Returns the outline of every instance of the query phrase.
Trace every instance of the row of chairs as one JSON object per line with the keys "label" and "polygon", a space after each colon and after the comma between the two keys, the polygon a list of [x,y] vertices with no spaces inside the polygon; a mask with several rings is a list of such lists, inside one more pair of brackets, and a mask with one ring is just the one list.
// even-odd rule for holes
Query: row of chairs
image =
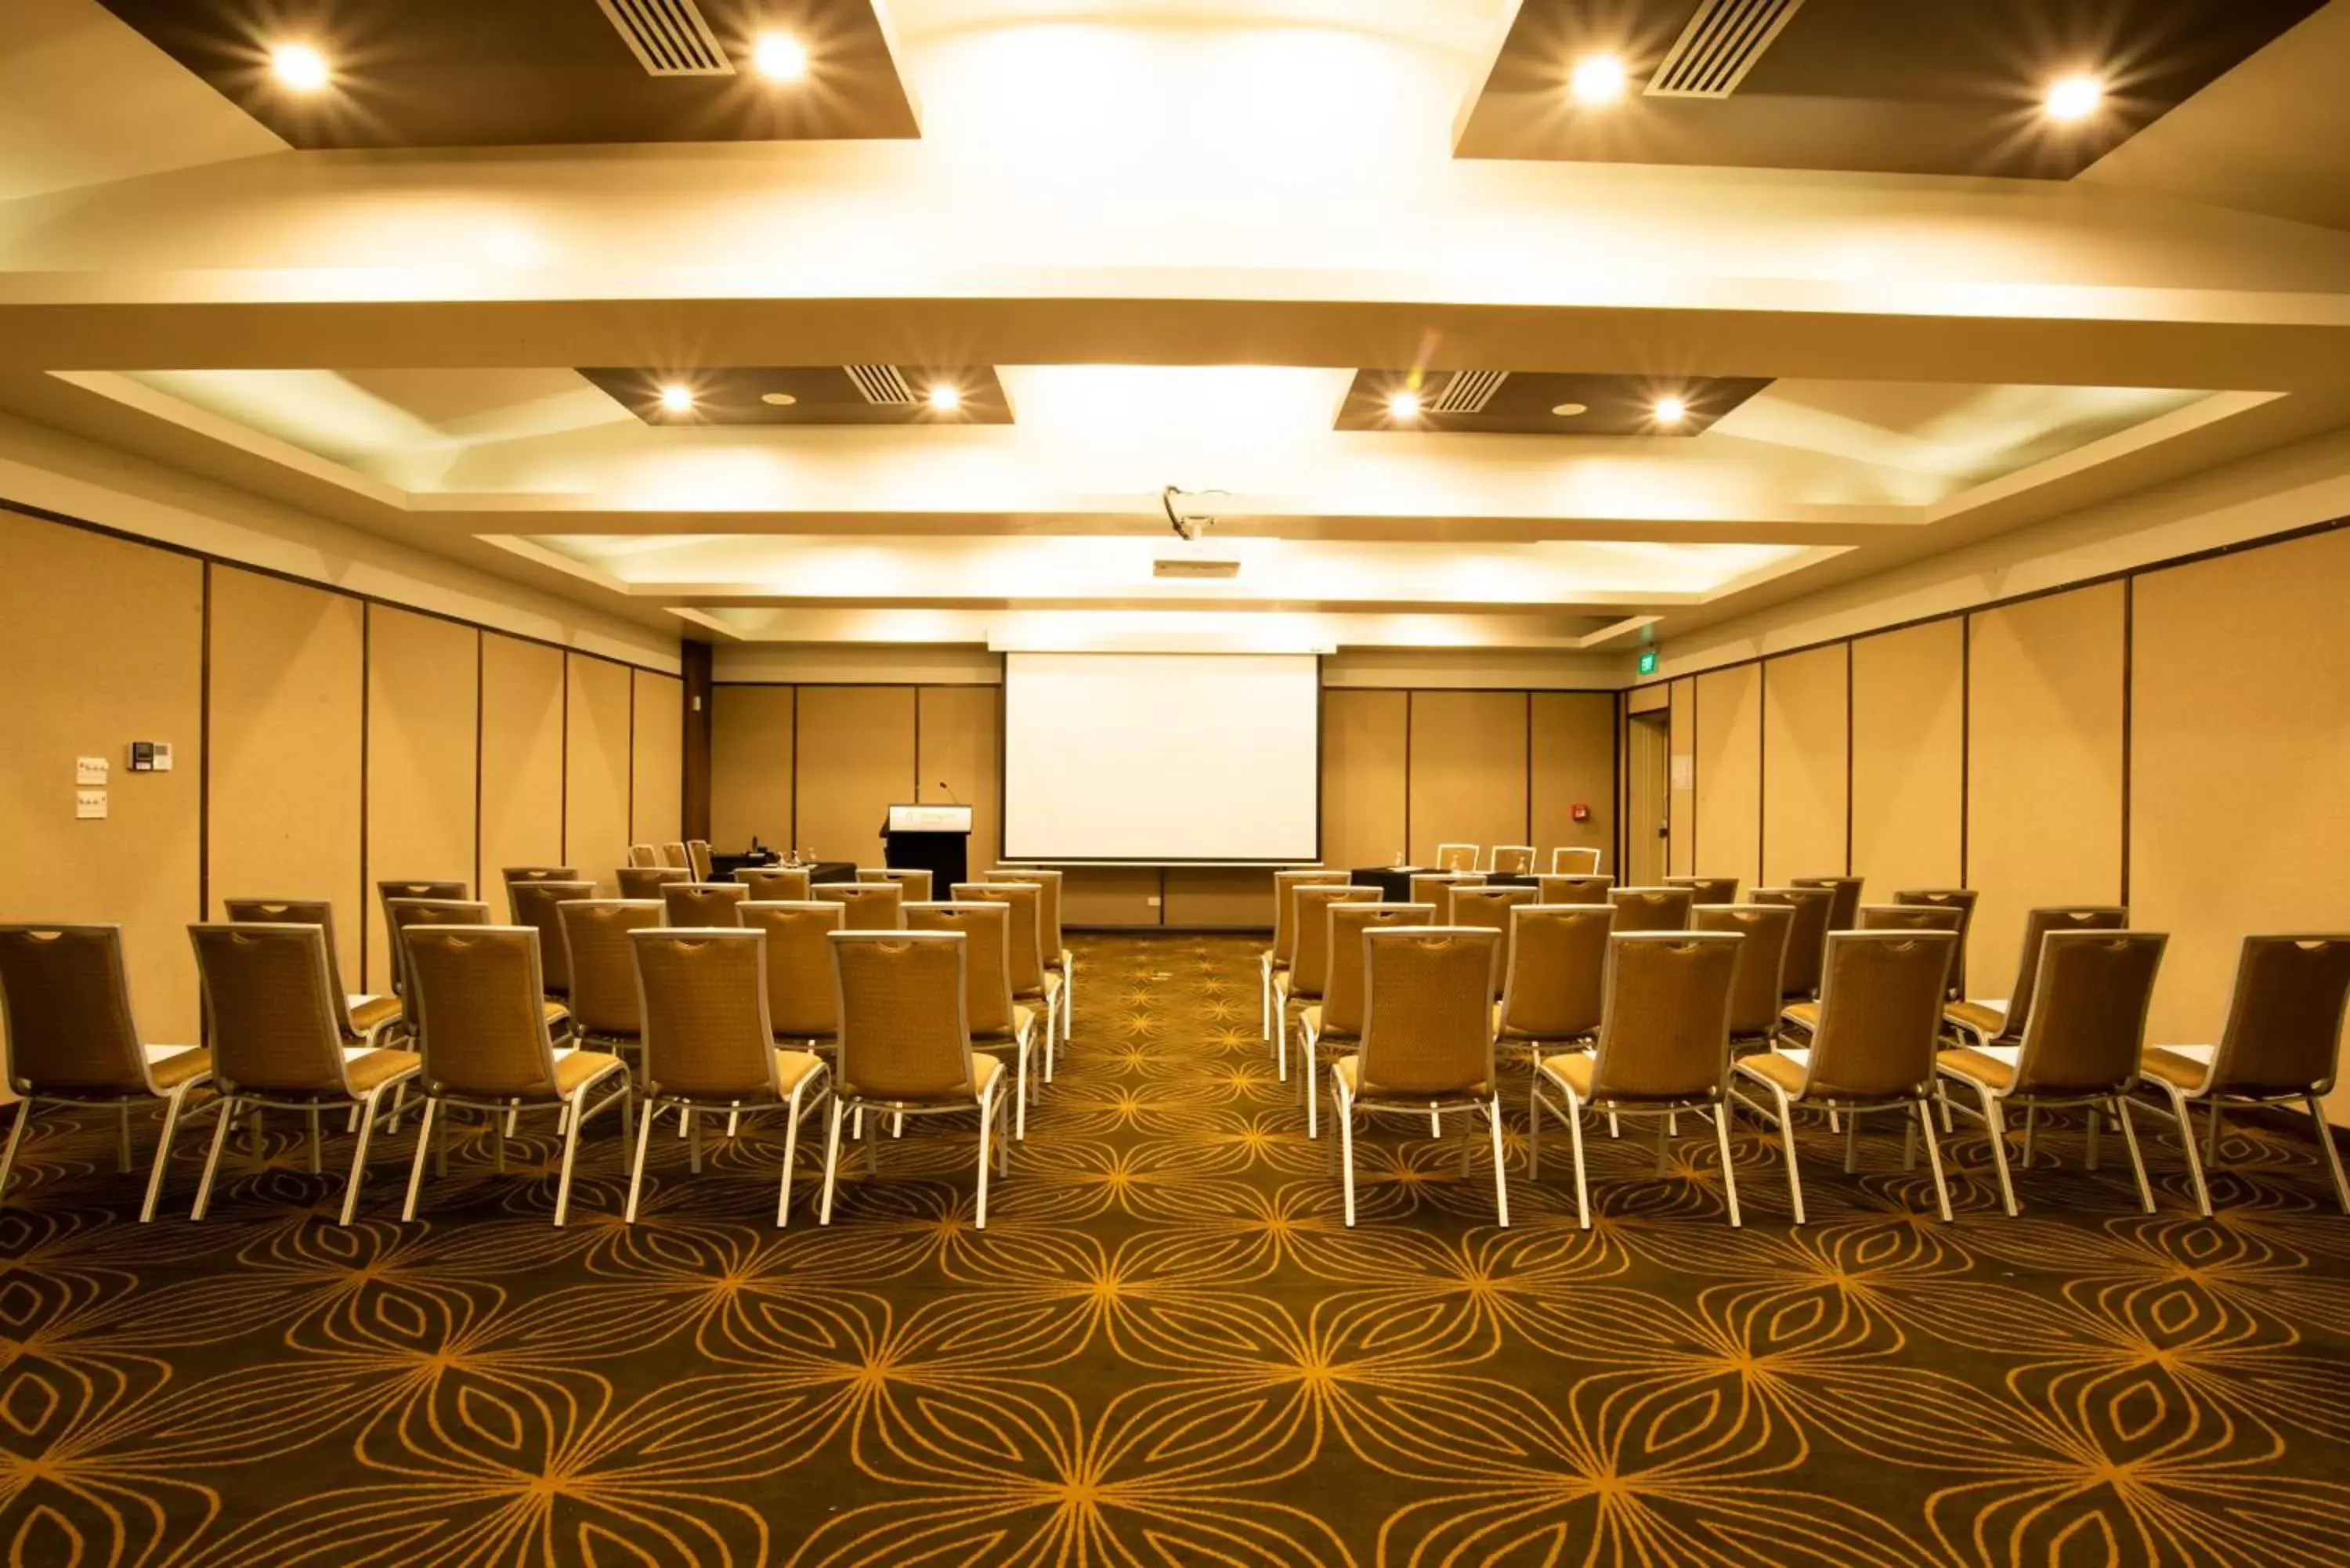
{"label": "row of chairs", "polygon": [[[1436,870],[1450,872],[1472,872],[1482,870],[1496,875],[1534,875],[1538,860],[1537,848],[1530,845],[1495,845],[1488,857],[1484,847],[1472,843],[1448,842],[1437,846]],[[1597,874],[1601,864],[1601,850],[1589,846],[1558,846],[1552,850],[1549,870],[1553,875]]]}
{"label": "row of chairs", "polygon": [[638,868],[668,868],[682,870],[694,881],[710,881],[713,876],[712,848],[708,841],[696,839],[671,842],[659,846],[642,843],[631,844],[629,847],[629,866]]}

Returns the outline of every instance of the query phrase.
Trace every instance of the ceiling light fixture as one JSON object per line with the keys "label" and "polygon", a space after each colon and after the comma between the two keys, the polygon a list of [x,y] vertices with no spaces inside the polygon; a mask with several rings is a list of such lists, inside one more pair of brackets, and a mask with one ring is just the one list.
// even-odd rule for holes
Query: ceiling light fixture
{"label": "ceiling light fixture", "polygon": [[695,405],[695,395],[691,388],[681,383],[671,383],[662,387],[659,395],[660,405],[671,414],[682,414],[691,411]]}
{"label": "ceiling light fixture", "polygon": [[1416,420],[1422,410],[1422,400],[1418,393],[1409,389],[1399,389],[1390,394],[1387,402],[1388,411],[1392,418],[1401,421]]}
{"label": "ceiling light fixture", "polygon": [[1587,405],[1577,402],[1563,402],[1553,407],[1551,412],[1555,416],[1562,418],[1574,418],[1584,414],[1588,411]]}
{"label": "ceiling light fixture", "polygon": [[1571,72],[1569,82],[1571,94],[1577,102],[1592,106],[1614,103],[1624,96],[1627,81],[1627,72],[1622,60],[1615,55],[1588,56],[1576,63]]}
{"label": "ceiling light fixture", "polygon": [[798,81],[806,76],[809,61],[805,47],[795,38],[786,34],[768,33],[760,36],[754,44],[752,59],[754,69],[762,76],[771,80],[782,82]]}
{"label": "ceiling light fixture", "polygon": [[764,403],[779,407],[787,407],[795,404],[797,400],[794,394],[779,391],[772,391],[762,395],[761,400]]}
{"label": "ceiling light fixture", "polygon": [[1688,406],[1683,399],[1674,396],[1668,396],[1658,399],[1653,407],[1654,418],[1659,424],[1669,426],[1679,424],[1687,415]]}
{"label": "ceiling light fixture", "polygon": [[931,387],[927,393],[927,403],[931,410],[941,413],[951,413],[959,410],[962,403],[962,396],[959,389],[949,383],[939,383]]}
{"label": "ceiling light fixture", "polygon": [[2105,94],[2105,84],[2095,76],[2077,74],[2060,79],[2051,87],[2044,100],[2044,111],[2050,119],[2062,122],[2075,122],[2088,118],[2101,107]]}
{"label": "ceiling light fixture", "polygon": [[286,42],[274,47],[270,52],[270,64],[273,72],[282,85],[299,92],[317,92],[329,84],[330,72],[323,54],[310,45]]}

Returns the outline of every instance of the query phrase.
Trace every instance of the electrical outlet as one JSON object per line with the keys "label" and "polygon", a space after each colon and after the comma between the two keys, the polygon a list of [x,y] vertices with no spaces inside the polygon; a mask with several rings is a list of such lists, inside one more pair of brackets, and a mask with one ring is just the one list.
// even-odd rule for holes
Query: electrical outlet
{"label": "electrical outlet", "polygon": [[103,789],[81,789],[77,792],[76,804],[76,816],[78,820],[98,820],[107,818],[109,814],[109,793]]}
{"label": "electrical outlet", "polygon": [[83,786],[105,786],[109,782],[110,762],[105,757],[81,756],[77,758],[77,784]]}

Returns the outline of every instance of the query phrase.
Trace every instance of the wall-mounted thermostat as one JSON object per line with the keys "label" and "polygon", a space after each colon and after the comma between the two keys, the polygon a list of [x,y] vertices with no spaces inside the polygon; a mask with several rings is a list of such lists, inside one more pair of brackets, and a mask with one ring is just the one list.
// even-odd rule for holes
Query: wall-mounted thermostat
{"label": "wall-mounted thermostat", "polygon": [[172,750],[170,742],[131,742],[129,747],[129,772],[172,772]]}

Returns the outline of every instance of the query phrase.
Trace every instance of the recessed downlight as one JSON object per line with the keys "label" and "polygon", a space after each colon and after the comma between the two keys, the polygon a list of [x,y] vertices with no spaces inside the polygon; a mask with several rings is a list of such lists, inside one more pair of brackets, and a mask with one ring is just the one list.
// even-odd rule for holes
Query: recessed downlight
{"label": "recessed downlight", "polygon": [[672,414],[691,413],[695,405],[695,395],[691,388],[681,383],[669,383],[660,389],[658,400],[664,410]]}
{"label": "recessed downlight", "polygon": [[781,391],[772,391],[761,395],[761,400],[764,403],[779,407],[787,407],[795,404],[797,400],[794,394]]}
{"label": "recessed downlight", "polygon": [[1621,58],[1612,54],[1599,54],[1586,57],[1575,63],[1569,76],[1569,90],[1575,101],[1591,107],[1614,103],[1624,97],[1629,76]]}
{"label": "recessed downlight", "polygon": [[1401,421],[1416,420],[1422,411],[1422,400],[1417,392],[1408,389],[1399,389],[1390,394],[1387,401],[1388,411],[1392,418]]}
{"label": "recessed downlight", "polygon": [[929,408],[935,412],[948,413],[959,410],[962,403],[962,395],[958,388],[951,384],[941,382],[929,389],[926,399]]}
{"label": "recessed downlight", "polygon": [[2087,119],[2102,106],[2106,91],[2105,85],[2098,78],[2086,74],[2075,74],[2063,78],[2051,85],[2044,100],[2044,111],[2050,119],[2062,122],[2075,122]]}
{"label": "recessed downlight", "polygon": [[280,84],[293,90],[305,93],[321,90],[328,85],[332,76],[324,56],[315,47],[307,44],[290,42],[276,45],[270,49],[270,68]]}
{"label": "recessed downlight", "polygon": [[757,37],[753,45],[752,64],[758,74],[771,81],[792,82],[805,78],[808,66],[808,58],[804,46],[789,34],[767,33]]}
{"label": "recessed downlight", "polygon": [[1669,426],[1679,425],[1689,411],[1685,400],[1676,396],[1665,396],[1657,400],[1653,406],[1653,415],[1658,424]]}
{"label": "recessed downlight", "polygon": [[1573,418],[1580,416],[1589,411],[1586,404],[1569,401],[1555,405],[1550,410],[1553,415],[1562,418]]}

